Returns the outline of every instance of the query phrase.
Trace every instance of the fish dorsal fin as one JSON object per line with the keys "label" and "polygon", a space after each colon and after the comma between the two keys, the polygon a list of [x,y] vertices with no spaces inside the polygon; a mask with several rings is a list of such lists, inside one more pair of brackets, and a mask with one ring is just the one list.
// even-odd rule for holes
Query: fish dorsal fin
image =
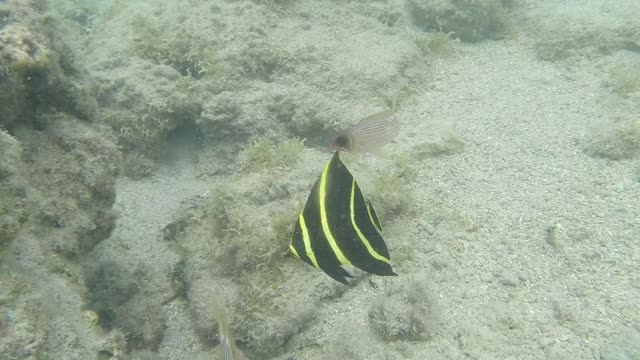
{"label": "fish dorsal fin", "polygon": [[381,224],[370,200],[366,199],[368,213],[371,221],[375,226],[378,231],[378,232],[382,234],[383,230]]}

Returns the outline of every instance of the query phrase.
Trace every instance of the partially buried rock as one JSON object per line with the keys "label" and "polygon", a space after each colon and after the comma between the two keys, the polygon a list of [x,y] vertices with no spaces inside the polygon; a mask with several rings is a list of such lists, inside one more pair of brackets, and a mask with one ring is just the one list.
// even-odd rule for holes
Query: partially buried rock
{"label": "partially buried rock", "polygon": [[610,123],[604,124],[599,128],[593,129],[590,136],[585,143],[584,150],[589,156],[617,160],[631,159],[640,157],[640,119],[632,119],[624,118],[615,120]]}
{"label": "partially buried rock", "polygon": [[426,139],[414,147],[412,151],[418,159],[424,159],[434,157],[452,155],[463,152],[464,148],[464,142],[456,133],[451,130],[445,130],[445,131],[433,133]]}

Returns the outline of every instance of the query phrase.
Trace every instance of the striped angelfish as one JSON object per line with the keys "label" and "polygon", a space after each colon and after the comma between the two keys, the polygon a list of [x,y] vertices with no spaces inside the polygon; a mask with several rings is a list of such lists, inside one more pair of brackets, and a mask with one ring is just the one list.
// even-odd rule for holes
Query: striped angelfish
{"label": "striped angelfish", "polygon": [[295,256],[323,271],[335,280],[348,284],[346,278],[352,276],[341,266],[351,264],[364,271],[383,276],[391,276],[398,275],[392,270],[388,249],[382,237],[382,227],[371,202],[366,200],[354,178],[339,157],[339,152],[335,152],[312,189],[305,206],[294,227],[289,248]]}

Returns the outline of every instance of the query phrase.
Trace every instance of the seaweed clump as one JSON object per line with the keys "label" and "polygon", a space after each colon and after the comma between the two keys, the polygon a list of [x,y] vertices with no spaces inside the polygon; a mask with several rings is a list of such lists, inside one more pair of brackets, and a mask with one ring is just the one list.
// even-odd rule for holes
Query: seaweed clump
{"label": "seaweed clump", "polygon": [[224,64],[218,57],[214,49],[208,43],[209,39],[203,39],[190,32],[178,31],[165,24],[151,21],[147,16],[137,15],[132,18],[130,23],[134,37],[131,49],[134,53],[157,64],[165,64],[175,69],[183,76],[188,76],[198,80],[204,77],[221,77],[224,73]]}
{"label": "seaweed clump", "polygon": [[445,57],[451,55],[454,51],[453,40],[450,34],[442,32],[437,32],[432,34],[424,33],[418,34],[415,41],[419,51],[420,51],[424,57],[431,56]]}
{"label": "seaweed clump", "polygon": [[287,168],[296,164],[299,160],[304,147],[303,143],[296,139],[285,141],[276,145],[269,138],[263,138],[245,149],[241,155],[242,162],[248,171],[255,172],[277,168]]}
{"label": "seaweed clump", "polygon": [[409,212],[412,208],[412,193],[407,180],[400,172],[391,173],[387,172],[381,172],[373,178],[373,191],[372,196],[374,205],[383,221],[397,217],[404,213]]}
{"label": "seaweed clump", "polygon": [[250,274],[259,269],[271,276],[270,282],[276,282],[281,275],[278,265],[288,250],[287,243],[289,239],[287,235],[299,209],[295,206],[289,207],[293,210],[281,211],[261,211],[259,216],[249,209],[253,206],[242,200],[242,194],[227,188],[225,189],[217,189],[212,195],[205,208],[204,215],[209,221],[211,228],[208,232],[214,235],[219,243],[216,256],[222,272],[228,274],[235,272]]}

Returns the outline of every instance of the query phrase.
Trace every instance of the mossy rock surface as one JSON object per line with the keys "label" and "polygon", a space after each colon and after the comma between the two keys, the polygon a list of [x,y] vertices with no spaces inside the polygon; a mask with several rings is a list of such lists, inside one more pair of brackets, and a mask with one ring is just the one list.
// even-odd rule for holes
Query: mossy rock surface
{"label": "mossy rock surface", "polygon": [[29,179],[30,191],[30,201],[37,203],[30,212],[37,228],[46,233],[50,248],[62,255],[71,258],[88,252],[98,243],[108,237],[114,225],[115,216],[111,210],[115,197],[115,179],[119,173],[121,158],[114,139],[109,130],[82,123],[72,117],[61,113],[43,117],[42,121],[47,131],[35,132],[25,128],[18,131],[16,137],[22,142],[26,175]]}

